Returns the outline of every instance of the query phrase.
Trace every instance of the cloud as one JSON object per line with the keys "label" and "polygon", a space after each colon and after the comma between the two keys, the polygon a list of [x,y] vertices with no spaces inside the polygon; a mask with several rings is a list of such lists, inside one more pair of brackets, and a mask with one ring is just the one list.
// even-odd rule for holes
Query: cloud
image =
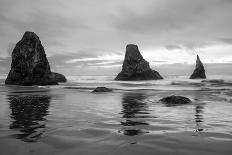
{"label": "cloud", "polygon": [[[202,24],[206,19],[206,17],[210,17],[207,20],[211,22],[212,18],[215,23],[220,20],[226,20],[229,15],[232,3],[230,1],[208,0],[203,0],[205,1],[199,0],[192,1],[180,0],[171,0],[173,1],[165,0],[158,0],[152,1],[148,0],[147,3],[141,3],[137,6],[144,7],[143,11],[137,11],[139,10],[129,6],[125,6],[123,10],[115,17],[118,17],[115,23],[115,26],[123,30],[127,30],[139,33],[142,32],[151,32],[153,31],[158,32],[163,30],[167,31],[180,29],[181,30],[185,30],[189,28],[193,28]],[[224,23],[217,23],[223,27]],[[232,23],[227,21],[226,23],[231,25]],[[213,27],[208,26],[209,29]]]}
{"label": "cloud", "polygon": [[[165,2],[157,1],[153,1],[153,3],[149,3],[149,5],[145,6],[147,9],[143,11],[140,12],[133,8],[125,7],[118,16],[118,18],[115,24],[116,28],[123,30],[130,31],[138,33],[142,33],[147,32],[147,33],[158,32],[168,31],[182,29],[187,29],[192,23],[196,22],[198,18],[197,17],[201,15],[204,11],[205,10],[200,8],[201,5],[197,2],[198,3],[192,3],[192,1],[174,0],[172,1],[163,1]],[[198,11],[197,15],[196,11]]]}
{"label": "cloud", "polygon": [[[232,17],[231,13],[232,5],[231,1],[207,0],[196,0],[192,1],[188,0],[174,0],[170,1],[168,0],[158,1],[160,0],[150,1],[149,0],[145,3],[142,3],[135,9],[129,6],[125,6],[122,11],[115,16],[114,26],[118,31],[135,36],[143,37],[146,41],[142,42],[149,42],[150,45],[152,42],[157,46],[166,46],[167,43],[181,45],[186,45],[186,47],[193,48],[201,47],[209,44],[207,42],[215,42],[220,43],[216,40],[220,36],[231,36],[232,32],[229,30],[232,25],[232,21],[228,19]],[[147,40],[145,39],[152,39],[152,41]],[[143,8],[141,12],[140,8]]]}
{"label": "cloud", "polygon": [[[1,15],[0,16],[1,21],[0,22],[11,26],[19,32],[21,32],[21,36],[25,31],[32,31],[36,33],[40,36],[43,36],[41,37],[48,42],[45,43],[51,46],[61,46],[63,45],[62,40],[62,38],[66,36],[71,31],[66,31],[68,30],[72,30],[72,29],[76,31],[81,29],[85,29],[88,27],[82,23],[75,23],[71,21],[73,20],[51,12],[41,12],[37,11],[39,12],[34,12],[29,14],[27,19],[26,20],[22,20],[19,18],[14,18]],[[61,40],[57,40],[57,39],[61,39]]]}
{"label": "cloud", "polygon": [[87,69],[90,67],[108,67],[122,66],[123,56],[117,52],[112,52],[110,53],[105,51],[101,52],[95,52],[91,50],[86,50],[88,51],[84,51],[70,54],[69,55],[65,54],[58,54],[48,57],[49,63],[50,61],[51,68],[53,68],[56,70],[68,68],[70,69],[73,68],[77,68],[82,67],[83,69]]}
{"label": "cloud", "polygon": [[232,44],[232,38],[221,38],[217,40],[221,41],[223,43],[228,44]]}
{"label": "cloud", "polygon": [[110,55],[106,56],[107,55],[103,56],[97,57],[83,58],[71,59],[65,62],[65,63],[69,64],[78,63],[76,62],[81,62],[96,61],[106,61],[119,60],[123,60],[123,56],[117,55]]}
{"label": "cloud", "polygon": [[0,67],[1,65],[0,69],[1,75],[7,74],[9,72],[10,68],[11,58],[9,57],[3,57],[5,58],[0,57]]}
{"label": "cloud", "polygon": [[182,47],[178,45],[167,45],[164,47],[168,50],[177,50],[182,49]]}
{"label": "cloud", "polygon": [[[125,48],[128,43],[138,44],[142,54],[152,63],[158,64],[180,62],[195,62],[195,54],[197,53],[204,56],[207,61],[220,62],[226,58],[232,58],[231,47],[226,47],[232,43],[232,33],[231,29],[232,25],[232,16],[231,12],[232,8],[232,0],[142,0],[100,0],[96,1],[90,0],[71,0],[67,1],[59,0],[36,0],[38,1],[24,0],[17,1],[13,0],[0,0],[0,50],[1,48],[0,56],[5,57],[10,55],[14,46],[21,38],[24,32],[29,30],[35,32],[40,38],[50,62],[54,69],[77,66],[81,66],[86,69],[95,65],[100,66],[109,65],[110,61],[115,64],[119,60],[105,58],[109,56],[114,55],[124,56]],[[66,64],[67,60],[74,63]],[[100,59],[96,60],[82,61],[90,59]],[[164,62],[156,62],[160,60]]]}
{"label": "cloud", "polygon": [[186,42],[184,40],[181,46],[185,48],[186,49],[195,50],[200,48],[204,48],[208,46],[214,45],[217,43],[213,42],[200,41],[196,41],[192,40],[194,41],[190,41]]}
{"label": "cloud", "polygon": [[10,57],[16,44],[14,43],[9,43],[8,46],[6,57]]}

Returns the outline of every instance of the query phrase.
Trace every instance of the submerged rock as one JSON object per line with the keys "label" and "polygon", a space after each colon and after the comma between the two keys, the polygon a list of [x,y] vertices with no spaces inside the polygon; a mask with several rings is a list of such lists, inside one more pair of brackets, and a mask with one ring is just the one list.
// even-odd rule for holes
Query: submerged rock
{"label": "submerged rock", "polygon": [[187,104],[192,102],[189,98],[181,96],[167,96],[169,97],[162,98],[160,101],[165,104],[174,105]]}
{"label": "submerged rock", "polygon": [[122,68],[122,70],[117,76],[115,79],[116,80],[130,81],[137,80],[154,80],[163,79],[163,77],[156,71],[151,69],[148,62],[144,59],[142,55],[141,55],[137,45],[129,44],[126,48],[126,52]]}
{"label": "submerged rock", "polygon": [[18,85],[55,85],[59,83],[57,82],[66,82],[66,78],[62,74],[54,73],[51,72],[49,63],[46,56],[44,49],[38,36],[33,32],[25,32],[22,39],[17,43],[12,53],[12,58],[11,69],[9,73],[5,82],[5,84]]}
{"label": "submerged rock", "polygon": [[112,89],[104,87],[99,87],[95,88],[92,92],[112,92]]}
{"label": "submerged rock", "polygon": [[198,55],[197,56],[196,65],[195,69],[193,73],[190,77],[190,79],[205,79],[206,78],[205,71],[204,67]]}

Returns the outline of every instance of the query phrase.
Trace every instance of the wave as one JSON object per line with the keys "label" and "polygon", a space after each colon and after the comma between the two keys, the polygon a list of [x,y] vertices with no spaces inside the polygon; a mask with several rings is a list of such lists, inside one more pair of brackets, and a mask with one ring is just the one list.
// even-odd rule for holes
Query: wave
{"label": "wave", "polygon": [[[232,88],[206,88],[208,87],[204,88],[197,88],[199,89],[193,88],[165,88],[167,89],[163,88],[150,88],[140,87],[128,88],[118,87],[120,88],[107,87],[115,91],[130,91],[141,90],[158,91],[174,91],[178,90],[185,91],[225,91],[232,90]],[[91,91],[95,89],[97,87],[81,87],[74,86],[70,87],[61,87],[64,89],[85,90]]]}
{"label": "wave", "polygon": [[161,80],[136,81],[116,81],[114,80],[114,76],[71,76],[73,77],[68,77],[68,82],[66,83],[60,83],[60,85],[56,86],[39,86],[37,87],[46,88],[51,88],[55,89],[58,88],[69,89],[92,90],[98,87],[102,86],[110,88],[114,90],[124,90],[128,91],[133,90],[155,90],[153,91],[160,90],[200,90],[204,91],[213,90],[232,90],[232,77],[227,76],[215,77],[208,77],[208,78],[204,80],[200,79],[193,80],[183,76],[178,76],[172,77],[174,76],[165,77],[165,79]]}
{"label": "wave", "polygon": [[232,86],[232,81],[228,80],[218,79],[212,79],[210,80],[203,80],[202,83],[208,83],[215,86],[215,85],[222,86]]}

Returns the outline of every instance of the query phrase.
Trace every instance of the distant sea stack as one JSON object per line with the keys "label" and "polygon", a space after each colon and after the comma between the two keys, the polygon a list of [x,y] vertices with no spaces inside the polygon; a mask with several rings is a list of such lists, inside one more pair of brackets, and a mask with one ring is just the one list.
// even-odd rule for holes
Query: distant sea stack
{"label": "distant sea stack", "polygon": [[190,77],[190,79],[205,79],[206,78],[205,71],[204,67],[198,55],[197,56],[196,65],[195,69],[193,73]]}
{"label": "distant sea stack", "polygon": [[151,69],[148,62],[144,59],[142,55],[141,55],[137,45],[130,44],[126,46],[126,52],[122,68],[122,70],[117,76],[115,79],[116,80],[128,81],[145,80],[154,80],[163,79],[163,77],[156,71]]}
{"label": "distant sea stack", "polygon": [[66,82],[66,79],[64,75],[57,73],[55,73],[51,72],[49,63],[46,56],[44,49],[38,36],[33,32],[25,32],[22,39],[17,43],[12,53],[12,58],[11,69],[5,81],[5,84],[14,85],[57,85],[59,81],[60,82]]}

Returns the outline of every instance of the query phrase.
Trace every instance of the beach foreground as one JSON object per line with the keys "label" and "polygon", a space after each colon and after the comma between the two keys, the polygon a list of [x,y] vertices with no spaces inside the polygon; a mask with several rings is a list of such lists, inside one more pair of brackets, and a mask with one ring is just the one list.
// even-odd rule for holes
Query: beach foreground
{"label": "beach foreground", "polygon": [[[231,91],[232,85],[221,80],[213,81],[196,81],[180,80],[137,82],[116,82],[112,83],[108,80],[102,80],[97,82],[86,78],[75,82],[71,82],[60,86],[38,87],[6,86],[1,84],[0,99],[0,150],[4,155],[23,154],[21,155],[34,154],[56,154],[60,155],[73,154],[97,154],[101,155],[106,154],[123,154],[127,155],[134,154],[198,154],[216,154],[232,154],[232,134],[231,130],[232,126],[232,108]],[[160,99],[169,95],[180,95],[185,96],[191,99],[192,103],[187,105],[173,106],[163,104],[159,102]],[[92,87],[103,86],[112,87],[113,91],[108,93],[91,93]]]}

